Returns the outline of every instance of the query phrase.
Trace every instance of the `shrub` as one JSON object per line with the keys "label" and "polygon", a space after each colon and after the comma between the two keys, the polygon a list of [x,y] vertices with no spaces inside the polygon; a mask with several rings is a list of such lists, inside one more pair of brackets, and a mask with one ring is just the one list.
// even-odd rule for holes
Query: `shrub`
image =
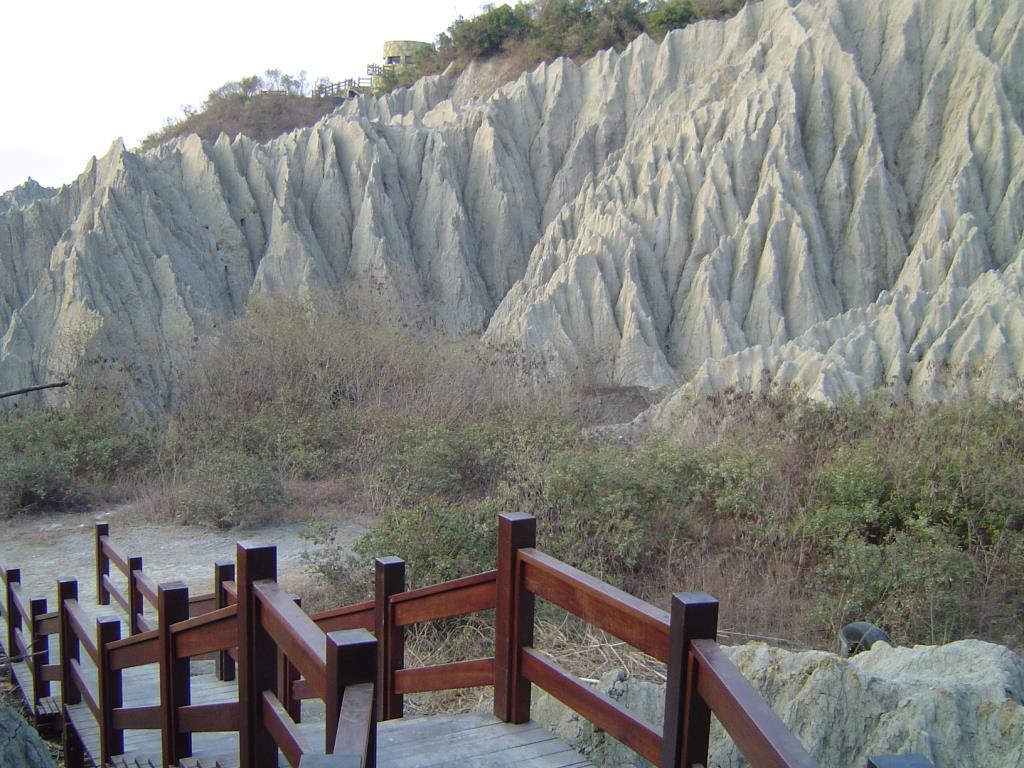
{"label": "shrub", "polygon": [[86,502],[106,483],[145,466],[151,456],[150,441],[145,424],[135,419],[106,392],[96,397],[73,399],[69,407],[10,412],[0,423],[0,514],[31,508],[51,508]]}
{"label": "shrub", "polygon": [[211,524],[219,528],[228,528],[241,525],[265,522],[286,504],[287,498],[281,480],[269,467],[253,457],[238,452],[212,452],[197,459],[185,475],[185,487],[180,496],[180,519],[185,522]]}
{"label": "shrub", "polygon": [[660,37],[674,29],[684,27],[696,20],[697,15],[690,0],[671,0],[659,4],[647,15],[647,27],[650,32]]}

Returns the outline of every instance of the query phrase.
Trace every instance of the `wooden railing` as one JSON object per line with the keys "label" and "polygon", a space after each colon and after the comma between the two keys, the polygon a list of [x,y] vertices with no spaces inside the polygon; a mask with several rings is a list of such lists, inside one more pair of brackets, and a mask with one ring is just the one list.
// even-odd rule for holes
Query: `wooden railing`
{"label": "wooden railing", "polygon": [[7,628],[7,636],[2,640],[12,666],[12,679],[37,724],[46,716],[38,704],[51,695],[51,683],[60,679],[60,665],[51,665],[48,637],[57,633],[59,626],[56,613],[47,613],[47,598],[30,598],[21,585],[20,569],[7,568],[0,564],[0,579],[3,589],[3,598],[0,602],[0,613],[3,617]]}
{"label": "wooden railing", "polygon": [[[499,569],[496,648],[495,712],[512,723],[529,720],[530,684],[536,684],[654,764],[664,767],[706,765],[712,712],[719,720],[753,766],[814,766],[814,761],[762,698],[716,644],[718,602],[705,594],[681,593],[674,595],[670,615],[535,549],[535,519],[525,515],[507,515],[500,518],[498,554]],[[664,726],[662,731],[636,717],[612,699],[593,690],[532,647],[535,597],[543,598],[668,665]]]}
{"label": "wooden railing", "polygon": [[[29,665],[28,679],[15,681],[28,702],[48,696],[51,681],[60,681],[65,712],[81,713],[83,705],[99,727],[101,762],[123,752],[125,730],[159,729],[164,766],[191,755],[193,733],[237,731],[242,768],[270,768],[279,749],[293,768],[373,766],[377,721],[403,717],[405,694],[494,685],[494,714],[511,724],[529,721],[531,685],[537,685],[654,764],[665,768],[706,764],[711,718],[715,715],[753,766],[814,766],[813,760],[716,643],[718,603],[707,594],[675,594],[668,614],[536,549],[536,521],[525,514],[500,516],[497,569],[408,592],[403,561],[389,556],[376,559],[374,600],[309,615],[278,586],[275,548],[238,544],[235,561],[215,564],[212,593],[195,598],[181,582],[155,584],[142,570],[142,557],[127,557],[112,544],[106,524],[96,525],[96,589],[100,604],[115,603],[125,614],[131,634],[123,639],[117,617],[91,618],[79,603],[77,581],[58,579],[58,611],[47,614],[45,599],[27,599],[18,569],[0,569],[5,594],[0,609],[8,627],[3,642],[12,658]],[[656,728],[583,682],[534,647],[534,601],[539,596],[667,665],[664,726]],[[494,609],[494,656],[419,668],[405,666],[405,629],[411,625]],[[237,680],[237,700],[208,704],[192,704],[190,660],[214,657],[220,680]],[[159,705],[124,707],[122,672],[145,664],[158,667]],[[302,699],[322,699],[326,713],[323,743],[310,744],[300,725]],[[64,738],[67,768],[82,766],[83,754],[71,717],[65,716]],[[47,636],[60,634],[60,663],[49,664]],[[111,579],[111,563],[124,579]]]}
{"label": "wooden railing", "polygon": [[[143,572],[143,559],[139,556],[127,556],[114,545],[109,535],[109,525],[105,523],[95,523],[96,592],[98,605],[110,605],[112,599],[127,617],[129,635],[156,630],[157,620],[145,614],[145,605],[149,605],[152,611],[157,612],[158,584]],[[215,592],[191,597],[189,604],[189,615],[196,616],[217,608]],[[124,587],[119,587],[111,577],[111,564],[119,571],[124,580]],[[219,583],[215,571],[215,590]]]}

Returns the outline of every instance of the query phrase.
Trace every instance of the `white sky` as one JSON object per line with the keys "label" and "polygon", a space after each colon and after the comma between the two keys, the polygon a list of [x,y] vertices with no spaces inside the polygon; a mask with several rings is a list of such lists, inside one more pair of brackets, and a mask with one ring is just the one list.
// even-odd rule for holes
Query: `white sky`
{"label": "white sky", "polygon": [[119,136],[132,149],[146,135],[160,128],[165,118],[181,116],[181,104],[199,105],[212,89],[228,81],[274,68],[295,76],[304,69],[311,81],[322,75],[336,80],[364,75],[367,63],[380,61],[384,39],[432,40],[460,15],[468,17],[479,13],[483,0],[368,0],[364,2],[266,2],[262,0],[174,0],[158,3],[147,0],[4,0],[0,17],[0,51],[7,68],[0,101],[0,193],[31,177],[49,187],[73,181],[93,155],[102,155]]}

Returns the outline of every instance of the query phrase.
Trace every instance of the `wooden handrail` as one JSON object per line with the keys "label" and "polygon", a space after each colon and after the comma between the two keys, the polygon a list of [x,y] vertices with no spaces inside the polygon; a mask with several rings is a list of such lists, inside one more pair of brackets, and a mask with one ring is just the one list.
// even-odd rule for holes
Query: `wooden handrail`
{"label": "wooden handrail", "polygon": [[294,768],[298,768],[301,759],[306,753],[311,753],[312,749],[287,711],[273,692],[264,690],[261,695],[261,703],[263,720],[266,727],[288,762]]}
{"label": "wooden handrail", "polygon": [[[25,594],[24,588],[20,582],[14,582],[9,587],[9,594],[11,598],[11,607],[15,609],[20,616],[20,621],[27,625],[31,622],[32,616],[27,603],[28,599]],[[15,617],[8,617],[8,622]]]}
{"label": "wooden handrail", "polygon": [[56,611],[40,615],[37,619],[37,634],[47,636],[58,634],[60,630],[59,615]]}
{"label": "wooden handrail", "polygon": [[237,607],[233,605],[194,617],[188,620],[171,626],[171,631],[175,639],[175,658],[187,658],[234,648],[238,644],[237,617]]}
{"label": "wooden handrail", "polygon": [[531,648],[523,648],[523,672],[526,677],[591,722],[654,764],[659,764],[661,759],[662,737],[655,729],[632,714],[618,703],[589,687]]}
{"label": "wooden handrail", "polygon": [[662,662],[667,662],[669,643],[669,614],[645,602],[533,548],[520,549],[518,554],[524,586],[528,591],[553,603],[622,640]]}
{"label": "wooden handrail", "polygon": [[374,600],[311,614],[311,618],[323,631],[327,632],[351,629],[361,629],[374,630]]}
{"label": "wooden handrail", "polygon": [[143,596],[152,607],[156,608],[158,600],[158,585],[141,571],[136,571],[134,574],[137,587]]}
{"label": "wooden handrail", "polygon": [[101,535],[100,540],[103,552],[106,556],[126,577],[130,574],[130,570],[127,558],[122,555],[116,548],[111,540],[109,535]]}
{"label": "wooden handrail", "polygon": [[336,737],[331,754],[346,755],[358,755],[365,758],[368,750],[373,747],[372,731],[374,714],[373,708],[374,692],[373,682],[348,686],[345,691],[344,699],[338,721]]}
{"label": "wooden handrail", "polygon": [[713,640],[694,640],[690,647],[690,655],[697,665],[697,692],[710,707],[745,757],[757,768],[813,768],[816,764],[803,747],[755,689]]}
{"label": "wooden handrail", "polygon": [[404,669],[395,671],[394,688],[396,693],[404,694],[457,689],[493,685],[494,681],[494,658],[483,658],[419,668]]}
{"label": "wooden handrail", "polygon": [[108,575],[103,575],[102,582],[105,590],[126,613],[130,613],[130,605],[127,597],[123,595],[112,581]]}
{"label": "wooden handrail", "polygon": [[312,686],[321,698],[326,696],[326,649],[324,633],[301,608],[297,606],[291,596],[282,591],[275,582],[265,580],[254,583],[254,592],[260,605],[259,619],[262,626],[301,674]]}
{"label": "wooden handrail", "polygon": [[159,647],[158,632],[154,630],[124,638],[110,643],[107,647],[109,654],[109,662],[113,670],[121,670],[159,662]]}
{"label": "wooden handrail", "polygon": [[[31,680],[36,701],[43,682],[60,679],[66,707],[83,702],[99,723],[100,760],[105,763],[122,751],[125,728],[160,728],[164,758],[177,762],[191,754],[191,733],[238,730],[241,764],[270,768],[275,744],[297,768],[373,764],[375,720],[401,716],[404,694],[494,684],[496,714],[513,723],[529,719],[530,685],[537,684],[652,763],[671,768],[706,762],[710,719],[713,711],[755,768],[810,768],[814,761],[716,643],[718,601],[703,593],[673,595],[672,616],[536,549],[536,521],[527,515],[503,515],[499,524],[498,569],[406,592],[404,562],[397,558],[376,558],[375,600],[309,615],[277,584],[276,548],[238,544],[237,579],[232,563],[216,564],[213,593],[191,597],[182,582],[157,585],[141,571],[141,558],[126,558],[113,546],[104,523],[96,528],[98,589],[128,612],[134,636],[120,639],[120,622],[112,616],[93,621],[78,600],[77,581],[58,580],[58,611],[47,613],[44,599],[29,600],[16,569],[0,569],[5,590],[0,605],[10,630],[3,640],[14,657],[32,657]],[[669,665],[664,734],[578,679],[533,648],[534,597],[544,598]],[[495,656],[404,670],[404,626],[495,608]],[[191,703],[188,658],[218,653],[218,675],[227,675],[231,658],[239,661],[239,702]],[[122,707],[121,670],[146,664],[159,664],[162,706]],[[325,702],[325,741],[312,750],[302,739],[296,700],[314,696]],[[61,665],[49,664],[44,652],[46,635],[60,633]],[[128,595],[117,589],[107,571],[111,562],[128,577]],[[70,766],[79,766],[74,743],[65,739]],[[144,600],[157,608],[148,620],[140,611]],[[83,663],[82,648],[96,666]]]}
{"label": "wooden handrail", "polygon": [[394,621],[399,626],[405,626],[426,621],[437,620],[495,608],[497,571],[491,571],[408,592],[400,593],[391,597],[390,602],[394,612]]}
{"label": "wooden handrail", "polygon": [[11,636],[14,640],[12,648],[8,649],[8,655],[13,661],[30,657],[32,653],[31,644],[25,640],[24,634],[20,628],[14,627],[11,631]]}
{"label": "wooden handrail", "polygon": [[99,652],[97,644],[89,625],[92,620],[76,600],[65,601],[69,623],[69,628],[95,664],[99,664]]}
{"label": "wooden handrail", "polygon": [[86,704],[95,718],[99,718],[101,714],[97,699],[89,684],[89,681],[85,674],[84,670],[78,659],[71,659],[69,665],[71,676],[75,684],[82,699]]}
{"label": "wooden handrail", "polygon": [[159,729],[161,724],[160,709],[159,705],[131,708],[116,707],[112,713],[112,721],[115,727],[122,730],[137,729]]}
{"label": "wooden handrail", "polygon": [[179,707],[177,728],[182,733],[201,733],[235,731],[239,730],[240,716],[240,711],[237,701],[200,704],[192,704]]}

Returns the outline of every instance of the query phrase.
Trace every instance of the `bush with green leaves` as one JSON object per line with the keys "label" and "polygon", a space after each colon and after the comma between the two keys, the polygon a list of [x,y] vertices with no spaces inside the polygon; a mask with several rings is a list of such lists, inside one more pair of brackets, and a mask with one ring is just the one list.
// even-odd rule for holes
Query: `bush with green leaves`
{"label": "bush with green leaves", "polygon": [[287,504],[287,495],[281,480],[269,466],[252,456],[238,452],[212,452],[196,459],[185,475],[178,516],[181,521],[212,525],[220,529],[265,522]]}
{"label": "bush with green leaves", "polygon": [[659,37],[674,29],[684,27],[698,18],[691,0],[669,0],[669,2],[660,3],[650,11],[647,17],[647,23],[648,31]]}
{"label": "bush with green leaves", "polygon": [[145,423],[125,410],[113,397],[74,402],[66,408],[8,411],[0,422],[0,514],[39,508],[58,508],[89,501],[93,488],[137,470],[146,465],[152,455]]}

